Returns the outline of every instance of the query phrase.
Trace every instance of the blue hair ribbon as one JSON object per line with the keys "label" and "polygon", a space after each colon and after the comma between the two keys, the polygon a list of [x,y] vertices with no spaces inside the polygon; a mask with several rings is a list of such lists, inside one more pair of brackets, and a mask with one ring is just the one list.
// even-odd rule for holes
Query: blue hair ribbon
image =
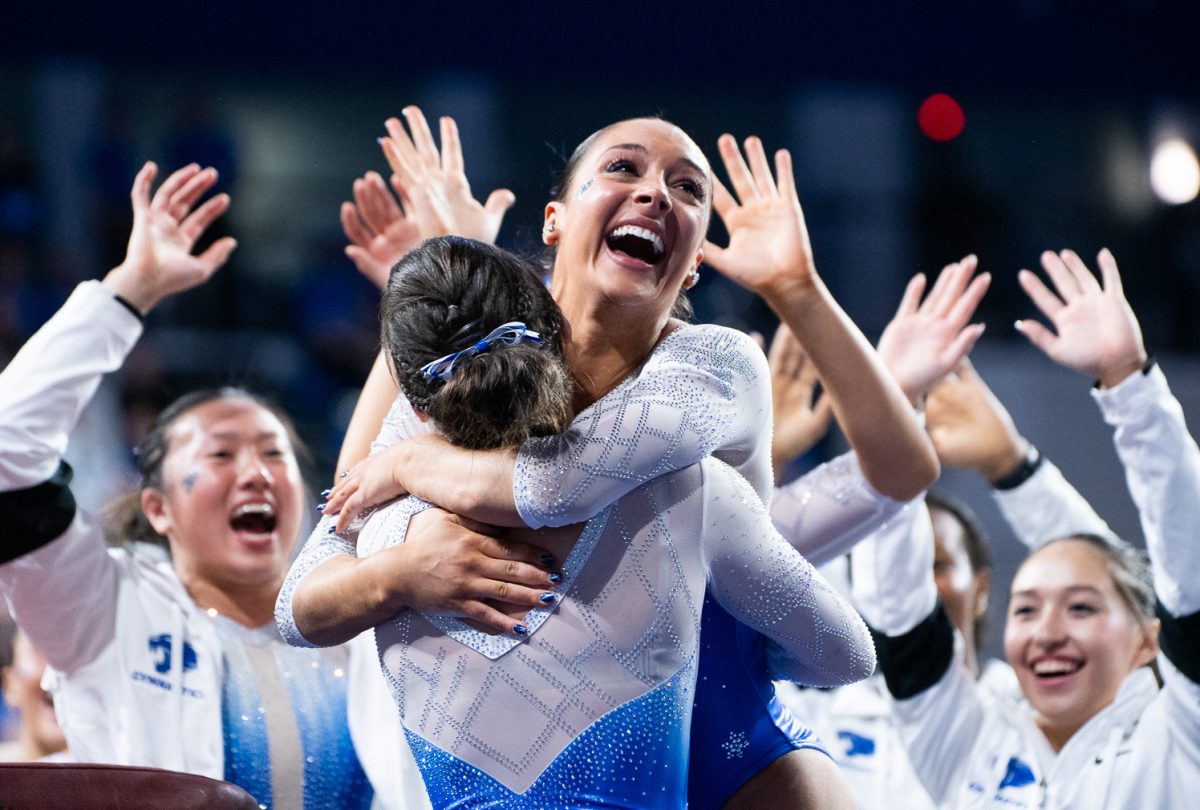
{"label": "blue hair ribbon", "polygon": [[433,361],[421,367],[421,372],[425,380],[439,379],[444,380],[451,379],[459,362],[490,350],[497,343],[512,345],[528,342],[540,345],[544,343],[542,336],[537,332],[528,329],[524,323],[515,321],[503,324],[472,345]]}

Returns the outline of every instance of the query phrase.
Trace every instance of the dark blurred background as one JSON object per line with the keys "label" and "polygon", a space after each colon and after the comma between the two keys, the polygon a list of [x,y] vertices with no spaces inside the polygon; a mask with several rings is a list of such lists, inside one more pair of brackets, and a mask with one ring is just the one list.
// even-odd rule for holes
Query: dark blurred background
{"label": "dark blurred background", "polygon": [[[478,197],[505,185],[518,195],[499,238],[505,246],[534,251],[547,190],[566,153],[598,126],[632,115],[658,113],[687,128],[713,158],[719,133],[760,134],[769,146],[791,148],[820,268],[839,299],[872,339],[888,320],[908,277],[976,251],[996,279],[980,313],[988,326],[976,362],[1027,432],[1122,534],[1141,537],[1107,433],[1087,396],[1088,382],[1058,369],[1024,345],[1010,323],[1033,314],[1014,278],[1046,248],[1072,247],[1090,261],[1102,245],[1113,249],[1148,340],[1189,412],[1200,406],[1200,297],[1200,210],[1194,149],[1200,141],[1200,3],[1158,0],[994,0],[952,3],[424,3],[359,5],[232,3],[11,4],[0,16],[0,366],[58,306],[80,279],[99,277],[121,258],[129,224],[128,187],[142,160],[155,159],[165,170],[192,161],[216,166],[235,203],[217,230],[238,236],[240,248],[212,283],[160,307],[126,369],[103,388],[72,442],[74,456],[108,474],[80,472],[84,503],[100,503],[128,481],[128,451],[157,409],[183,389],[230,380],[271,392],[294,416],[316,452],[316,478],[327,480],[350,407],[377,344],[375,293],[345,258],[337,213],[355,175],[386,168],[375,142],[385,118],[410,102],[459,120],[470,181]],[[774,324],[765,307],[708,271],[694,294],[698,319],[771,333]],[[944,484],[976,505],[997,537],[999,589],[1019,554],[976,480],[951,473]],[[918,124],[918,108],[934,93],[949,94],[962,110],[965,126],[950,140],[931,139]],[[933,134],[953,134],[945,114],[932,116]]]}

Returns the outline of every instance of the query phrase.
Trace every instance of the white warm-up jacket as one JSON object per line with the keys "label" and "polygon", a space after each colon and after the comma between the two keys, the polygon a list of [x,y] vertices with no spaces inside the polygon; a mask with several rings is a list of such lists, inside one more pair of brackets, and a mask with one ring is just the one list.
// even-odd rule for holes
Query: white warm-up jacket
{"label": "white warm-up jacket", "polygon": [[[886,636],[879,659],[895,701],[895,713],[914,769],[939,808],[1045,808],[1091,810],[1111,808],[1190,808],[1200,795],[1200,503],[1200,451],[1186,429],[1181,409],[1158,367],[1135,374],[1111,389],[1092,392],[1107,422],[1115,428],[1115,444],[1141,517],[1163,624],[1158,662],[1165,686],[1159,690],[1151,672],[1144,667],[1128,675],[1112,704],[1095,714],[1056,754],[1035,725],[1033,711],[1025,702],[981,691],[954,648],[955,636],[943,612],[935,608],[936,592],[931,575],[932,547],[919,526],[908,538],[901,532],[877,538],[873,550],[855,561],[855,588],[867,621]],[[1034,547],[1057,535],[1046,526],[1060,519],[1048,513],[1042,521],[1031,520],[1014,497],[1001,504],[1023,540]],[[1025,489],[1027,497],[1044,500],[1057,485],[1053,468],[1040,470],[1044,490]],[[1087,530],[1103,534],[1103,524],[1080,526],[1064,521],[1062,534]]]}

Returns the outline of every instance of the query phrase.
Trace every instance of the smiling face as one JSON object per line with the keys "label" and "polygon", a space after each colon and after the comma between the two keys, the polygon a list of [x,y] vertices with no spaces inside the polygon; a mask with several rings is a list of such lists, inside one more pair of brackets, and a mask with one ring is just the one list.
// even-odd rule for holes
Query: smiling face
{"label": "smiling face", "polygon": [[169,540],[175,569],[194,596],[203,587],[229,594],[249,589],[277,589],[287,569],[287,564],[301,521],[303,505],[301,476],[287,430],[269,410],[241,396],[210,400],[185,412],[169,427],[167,451],[162,466],[162,487],[142,490],[143,510],[154,529]]}
{"label": "smiling face", "polygon": [[1112,702],[1122,682],[1134,669],[1153,660],[1156,648],[1155,633],[1139,623],[1117,590],[1105,553],[1079,538],[1054,541],[1028,557],[1014,579],[1005,636],[1005,654],[1016,673],[1024,695],[1038,713],[1037,723],[1057,751],[1091,717]]}
{"label": "smiling face", "polygon": [[709,220],[712,180],[708,163],[695,143],[680,128],[658,119],[635,119],[614,124],[594,136],[566,183],[561,199],[547,205],[544,238],[556,251],[552,293],[566,313],[593,311],[612,305],[635,309],[648,317],[664,319],[702,257],[702,247]]}

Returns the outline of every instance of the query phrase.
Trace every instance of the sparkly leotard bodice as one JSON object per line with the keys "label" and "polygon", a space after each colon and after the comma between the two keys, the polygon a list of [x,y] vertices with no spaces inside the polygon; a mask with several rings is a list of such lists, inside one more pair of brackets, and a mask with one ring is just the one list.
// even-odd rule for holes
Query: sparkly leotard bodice
{"label": "sparkly leotard bodice", "polygon": [[[601,515],[614,501],[659,475],[699,461],[711,453],[738,467],[760,496],[772,494],[769,455],[770,397],[768,372],[761,351],[743,335],[717,327],[682,327],[662,341],[643,368],[597,404],[581,413],[563,436],[535,440],[522,447],[514,492],[525,521],[534,525],[573,523],[595,517],[611,530],[611,523]],[[816,474],[812,488],[786,500],[786,525],[804,537],[837,538],[856,533],[879,512],[879,500],[862,483],[852,462],[845,462]],[[750,700],[736,704],[745,716],[731,742],[728,722],[716,731],[693,731],[691,746],[711,748],[719,757],[732,750],[747,762],[761,747],[762,735],[740,733],[776,721],[767,704]],[[673,657],[655,657],[657,678],[642,679],[642,691],[593,707],[591,717],[615,719],[630,707],[653,704],[668,680],[688,677],[691,643],[675,638]],[[697,701],[704,706],[716,702],[703,698],[705,688],[725,689],[735,684],[746,693],[760,697],[771,689],[766,663],[750,672],[747,667],[728,667],[710,680],[702,674]],[[284,588],[279,618],[287,636],[291,616],[287,598],[302,574],[339,549],[319,526]],[[603,740],[604,720],[576,718],[575,725],[553,728],[566,736],[556,748],[562,756]],[[414,739],[414,752],[430,768],[445,772],[452,741]],[[671,619],[672,633],[694,634],[702,594],[680,586],[689,596],[685,613]],[[407,434],[417,426],[401,400],[385,424],[383,444]],[[782,674],[803,677],[803,659],[790,665],[788,648],[760,644],[764,662],[769,659]],[[550,758],[542,771],[525,762],[522,772],[542,774],[528,783],[527,793],[558,782],[562,766]],[[734,636],[712,641],[727,656],[739,656]],[[790,747],[805,735],[792,723],[785,728]],[[660,734],[664,751],[686,722]],[[642,804],[652,804],[644,793],[659,780],[651,779],[636,790]],[[544,643],[544,630],[536,630],[522,650]],[[446,631],[445,621],[431,616],[426,630]],[[557,608],[561,614],[570,615],[575,600],[569,599]],[[518,750],[511,742],[498,741],[498,750]],[[525,729],[529,718],[517,718],[515,728]],[[858,489],[844,485],[857,474]],[[567,571],[580,571],[575,561],[568,561]],[[595,624],[579,623],[578,627],[595,631]],[[787,593],[774,582],[771,593]],[[601,565],[593,555],[588,570]],[[680,773],[663,764],[662,773]],[[640,602],[628,599],[624,611]],[[624,664],[614,670],[628,677]],[[292,624],[293,639],[303,644]],[[683,802],[670,788],[677,806]],[[463,767],[485,772],[468,762]],[[560,614],[550,626],[565,621]],[[691,538],[694,559],[697,537]],[[653,603],[643,594],[640,603]],[[639,762],[652,760],[639,753]]]}
{"label": "sparkly leotard bodice", "polygon": [[[557,607],[523,619],[530,630],[526,638],[486,635],[455,619],[407,611],[376,629],[379,654],[435,806],[476,807],[500,797],[516,806],[623,807],[678,807],[684,804],[688,729],[698,650],[701,601],[708,576],[716,598],[740,620],[773,637],[804,670],[805,681],[830,684],[862,677],[871,669],[871,645],[856,614],[796,551],[779,538],[754,491],[729,466],[711,458],[638,487],[588,522],[563,567],[575,572],[560,588]],[[411,515],[426,505],[410,497],[373,514],[359,536],[360,551],[401,541]]]}

